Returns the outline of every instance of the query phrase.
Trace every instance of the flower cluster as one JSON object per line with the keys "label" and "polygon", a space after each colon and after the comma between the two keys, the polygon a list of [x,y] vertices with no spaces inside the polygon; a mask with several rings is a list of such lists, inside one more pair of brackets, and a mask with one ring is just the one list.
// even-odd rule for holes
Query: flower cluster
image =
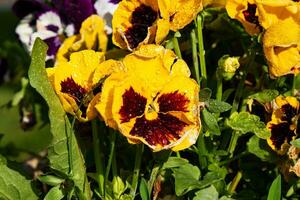
{"label": "flower cluster", "polygon": [[229,16],[238,20],[242,23],[248,33],[252,35],[263,32],[263,38],[262,40],[264,53],[269,65],[269,72],[272,76],[277,77],[291,73],[295,74],[299,73],[300,63],[300,53],[299,49],[300,45],[300,18],[299,16],[300,2],[291,0],[279,0],[281,1],[273,0],[269,1],[255,0],[228,0],[226,4],[226,8]]}
{"label": "flower cluster", "polygon": [[[45,2],[38,0],[17,0],[13,7],[13,10],[19,18],[21,18],[20,24],[16,27],[16,32],[20,40],[29,52],[31,52],[34,42],[37,37],[41,38],[45,42],[46,42],[49,48],[47,54],[47,60],[54,59],[58,50],[66,38],[78,34],[83,22],[89,17],[94,14],[97,14],[105,19],[109,25],[111,22],[110,16],[119,1],[107,1],[97,0],[94,5],[93,0],[53,0],[49,2]],[[102,5],[107,5],[105,10],[100,5],[99,7],[100,1]],[[111,28],[107,25],[107,31],[109,32]],[[101,30],[103,28],[97,27]]]}

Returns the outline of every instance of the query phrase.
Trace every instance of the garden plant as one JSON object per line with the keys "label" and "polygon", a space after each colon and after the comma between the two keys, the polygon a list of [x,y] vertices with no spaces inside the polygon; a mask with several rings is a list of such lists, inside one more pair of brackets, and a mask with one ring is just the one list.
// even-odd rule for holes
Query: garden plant
{"label": "garden plant", "polygon": [[54,200],[66,199],[91,200],[151,200],[264,200],[300,200],[300,101],[300,2],[296,0],[15,0],[9,9],[0,9],[1,32],[0,37],[0,200],[33,200],[37,199]]}

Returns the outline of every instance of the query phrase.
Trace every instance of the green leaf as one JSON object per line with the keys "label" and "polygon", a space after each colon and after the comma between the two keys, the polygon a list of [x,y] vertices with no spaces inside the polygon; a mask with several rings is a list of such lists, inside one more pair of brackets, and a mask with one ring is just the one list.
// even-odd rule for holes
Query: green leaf
{"label": "green leaf", "polygon": [[57,96],[54,91],[50,82],[48,79],[45,67],[45,61],[47,46],[43,41],[38,38],[35,42],[32,53],[32,59],[31,64],[29,70],[29,78],[31,86],[37,90],[46,101],[49,107],[49,116],[51,127],[51,131],[53,138],[52,142],[48,148],[48,158],[50,162],[50,167],[66,175],[68,174],[70,169],[69,156],[73,155],[72,156],[73,163],[72,166],[74,175],[71,177],[75,184],[80,190],[85,191],[86,198],[90,200],[90,190],[86,175],[86,171],[83,157],[77,143],[75,135],[74,136],[71,144],[72,148],[68,151],[68,146],[67,133],[74,134],[72,130],[71,125],[61,104]]}
{"label": "green leaf", "polygon": [[267,103],[271,101],[276,98],[279,94],[280,93],[276,90],[267,89],[257,93],[250,96],[249,97],[249,98],[254,99],[263,104]]}
{"label": "green leaf", "polygon": [[55,186],[59,185],[65,181],[65,180],[59,177],[51,175],[42,175],[44,176],[40,176],[39,175],[38,180],[46,184],[51,186]]}
{"label": "green leaf", "polygon": [[210,99],[212,92],[209,88],[205,88],[201,90],[200,89],[199,96],[199,101],[202,102],[208,101]]}
{"label": "green leaf", "polygon": [[163,164],[162,169],[169,169],[179,167],[185,165],[189,163],[187,159],[176,157],[169,157],[169,159]]}
{"label": "green leaf", "polygon": [[190,191],[191,190],[195,189],[198,187],[200,175],[200,171],[198,167],[190,164],[186,164],[180,167],[172,169],[174,178],[175,180],[175,189],[176,195],[181,196]]}
{"label": "green leaf", "polygon": [[204,124],[209,131],[213,134],[215,135],[219,135],[221,134],[217,120],[214,115],[207,111],[207,109],[203,109],[202,113],[201,111],[201,117],[202,115],[201,119],[203,120]]}
{"label": "green leaf", "polygon": [[114,176],[116,177],[113,177],[112,185],[113,189],[113,194],[116,199],[119,199],[122,194],[123,194],[126,189],[125,185],[121,178],[118,176]]}
{"label": "green leaf", "polygon": [[21,90],[16,93],[15,94],[12,100],[12,106],[17,106],[24,97],[26,90],[26,89],[28,85],[28,81],[29,83],[28,79],[27,79],[23,77],[21,80]]}
{"label": "green leaf", "polygon": [[203,189],[195,193],[197,195],[192,199],[195,200],[218,200],[218,195],[219,195],[217,191],[213,185],[210,186],[210,187]]}
{"label": "green leaf", "polygon": [[62,189],[61,191],[60,186],[56,186],[52,188],[51,188],[47,194],[44,198],[44,200],[59,200],[63,199],[64,195]]}
{"label": "green leaf", "polygon": [[149,195],[148,189],[147,187],[147,183],[145,179],[143,178],[142,177],[140,184],[139,190],[142,200],[150,200]]}
{"label": "green leaf", "polygon": [[208,110],[213,113],[218,113],[225,112],[231,109],[232,106],[229,104],[225,102],[217,100],[211,99],[208,101],[207,108]]}
{"label": "green leaf", "polygon": [[229,119],[226,120],[226,124],[234,130],[241,134],[246,134],[244,133],[252,132],[258,136],[259,138],[266,139],[270,137],[271,135],[270,130],[269,132],[266,128],[266,125],[262,122],[261,122],[259,117],[255,115],[251,114],[247,112],[242,112],[238,113],[236,112],[232,114]]}
{"label": "green leaf", "polygon": [[253,154],[255,155],[263,161],[274,162],[278,159],[278,157],[267,144],[266,140],[263,140],[254,135],[254,136],[251,137],[247,144],[248,151]]}
{"label": "green leaf", "polygon": [[297,139],[290,142],[294,147],[299,148],[300,148],[300,138]]}
{"label": "green leaf", "polygon": [[34,192],[31,186],[31,182],[32,181],[28,180],[16,171],[9,168],[5,165],[4,159],[1,159],[0,166],[0,199],[11,200],[22,200],[27,199],[34,200],[39,198],[37,196]]}
{"label": "green leaf", "polygon": [[273,181],[269,190],[268,196],[267,200],[281,200],[281,175],[278,175],[274,181]]}

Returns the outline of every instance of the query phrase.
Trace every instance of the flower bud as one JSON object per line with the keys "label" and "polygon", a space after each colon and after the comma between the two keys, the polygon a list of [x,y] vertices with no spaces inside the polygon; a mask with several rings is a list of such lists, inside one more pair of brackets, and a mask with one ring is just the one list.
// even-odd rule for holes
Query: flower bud
{"label": "flower bud", "polygon": [[239,61],[239,57],[230,57],[229,55],[225,55],[221,57],[218,62],[218,68],[217,72],[219,77],[225,79],[225,80],[229,80],[234,76],[236,71],[240,66]]}

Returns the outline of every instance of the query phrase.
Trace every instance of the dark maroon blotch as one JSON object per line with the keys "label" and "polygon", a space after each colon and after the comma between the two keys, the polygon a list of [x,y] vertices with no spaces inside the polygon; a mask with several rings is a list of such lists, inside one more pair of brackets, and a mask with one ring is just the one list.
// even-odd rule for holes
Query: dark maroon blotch
{"label": "dark maroon blotch", "polygon": [[140,42],[141,42],[146,38],[148,30],[148,27],[147,27],[143,25],[133,25],[133,26],[127,29],[125,33],[125,36],[129,45],[131,49],[136,48]]}
{"label": "dark maroon blotch", "polygon": [[292,118],[294,118],[295,117],[297,113],[297,109],[293,107],[289,104],[286,104],[282,106],[281,109],[284,115],[282,118],[282,120],[290,122],[292,122]]}
{"label": "dark maroon blotch", "polygon": [[290,130],[290,126],[289,123],[285,122],[278,124],[272,124],[271,129],[271,135],[270,140],[271,138],[272,143],[278,151],[279,150],[280,150],[282,145],[282,143],[283,145],[286,139],[288,143],[289,143],[295,135],[294,131]]}
{"label": "dark maroon blotch", "polygon": [[162,112],[177,111],[188,112],[187,107],[190,100],[187,98],[182,94],[181,94],[177,91],[174,92],[165,94],[164,94],[159,97],[157,101],[159,105],[159,111]]}
{"label": "dark maroon blotch", "polygon": [[125,36],[129,45],[132,49],[137,47],[139,43],[143,41],[147,36],[148,31],[148,27],[152,26],[152,24],[156,21],[157,17],[157,12],[155,11],[150,7],[145,5],[141,5],[134,10],[131,16],[131,20],[130,21],[132,25],[132,26],[125,31]]}
{"label": "dark maroon blotch", "polygon": [[130,135],[142,137],[151,145],[157,145],[159,144],[163,146],[170,144],[171,141],[177,140],[181,137],[180,133],[187,124],[176,117],[172,116],[173,115],[167,114],[159,113],[157,119],[151,120],[147,120],[143,115],[141,118],[137,118],[136,122],[135,122],[134,126],[130,132]]}
{"label": "dark maroon blotch", "polygon": [[259,23],[258,18],[259,17],[255,15],[257,7],[255,4],[252,4],[248,3],[248,5],[247,10],[243,11],[243,14],[246,20],[247,21],[258,26],[260,26]]}
{"label": "dark maroon blotch", "polygon": [[119,113],[121,116],[121,123],[129,122],[130,120],[131,119],[141,115],[145,112],[145,108],[147,103],[147,99],[138,93],[134,91],[134,90],[131,86],[129,89],[125,91],[126,92],[122,95],[123,103],[123,104],[119,112]]}
{"label": "dark maroon blotch", "polygon": [[86,90],[75,82],[72,77],[70,77],[65,80],[61,82],[61,92],[68,94],[71,96],[79,103],[83,100],[84,97],[87,92]]}

